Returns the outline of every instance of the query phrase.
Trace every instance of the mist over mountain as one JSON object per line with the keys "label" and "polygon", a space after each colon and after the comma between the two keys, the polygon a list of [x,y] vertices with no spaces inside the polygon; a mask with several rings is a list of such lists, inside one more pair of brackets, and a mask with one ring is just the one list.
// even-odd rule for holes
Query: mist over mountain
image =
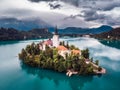
{"label": "mist over mountain", "polygon": [[9,28],[13,28],[19,30],[23,30],[27,31],[35,28],[44,28],[51,27],[51,25],[39,19],[36,19],[32,18],[34,19],[21,20],[14,18],[0,18],[0,27]]}
{"label": "mist over mountain", "polygon": [[[38,28],[48,28],[50,32],[54,32],[54,26],[51,25],[39,19],[32,18],[34,19],[21,20],[14,18],[0,18],[0,27],[9,28],[15,28],[13,29],[28,31],[32,29],[36,28],[40,29]],[[111,29],[112,31],[112,27],[111,26],[103,25],[103,26],[96,28],[88,28],[74,27],[69,27],[62,29],[60,29],[58,28],[59,33],[62,34],[97,34],[110,31]]]}

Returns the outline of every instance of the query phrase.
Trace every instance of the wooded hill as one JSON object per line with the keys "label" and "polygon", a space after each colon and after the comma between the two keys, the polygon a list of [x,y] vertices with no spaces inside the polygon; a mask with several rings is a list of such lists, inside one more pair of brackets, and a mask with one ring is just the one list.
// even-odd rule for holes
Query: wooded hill
{"label": "wooded hill", "polygon": [[0,41],[15,40],[22,40],[31,39],[46,38],[52,37],[52,33],[49,32],[48,29],[33,29],[29,31],[20,31],[13,28],[0,28]]}
{"label": "wooded hill", "polygon": [[110,31],[99,34],[93,35],[93,37],[101,39],[105,39],[116,40],[120,40],[120,27],[119,27],[117,28],[116,28]]}

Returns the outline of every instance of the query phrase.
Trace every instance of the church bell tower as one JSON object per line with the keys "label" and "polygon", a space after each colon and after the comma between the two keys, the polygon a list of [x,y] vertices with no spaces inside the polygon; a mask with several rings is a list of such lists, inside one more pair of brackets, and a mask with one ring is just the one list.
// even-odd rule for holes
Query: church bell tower
{"label": "church bell tower", "polygon": [[59,36],[57,27],[56,25],[55,31],[53,37],[53,45],[54,47],[58,47],[59,45]]}

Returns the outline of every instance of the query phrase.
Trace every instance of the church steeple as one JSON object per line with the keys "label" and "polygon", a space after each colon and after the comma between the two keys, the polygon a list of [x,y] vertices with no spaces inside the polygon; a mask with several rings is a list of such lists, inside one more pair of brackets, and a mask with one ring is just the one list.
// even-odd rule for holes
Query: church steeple
{"label": "church steeple", "polygon": [[55,33],[54,31],[55,35],[58,35],[58,30],[56,25],[55,29]]}

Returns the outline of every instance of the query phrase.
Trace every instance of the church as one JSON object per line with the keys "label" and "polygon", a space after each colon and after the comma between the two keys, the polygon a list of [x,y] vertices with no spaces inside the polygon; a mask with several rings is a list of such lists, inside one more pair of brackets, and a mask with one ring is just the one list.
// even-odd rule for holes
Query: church
{"label": "church", "polygon": [[59,45],[60,41],[59,40],[59,36],[57,26],[56,26],[53,36],[52,40],[50,39],[39,43],[39,49],[41,50],[45,50],[46,46],[46,45],[50,47],[56,47],[56,49]]}
{"label": "church", "polygon": [[56,27],[54,32],[53,37],[52,39],[49,39],[40,43],[39,45],[39,49],[45,51],[46,50],[46,46],[49,46],[51,48],[53,47],[57,48],[59,55],[64,56],[62,57],[66,58],[66,54],[70,55],[71,54],[75,55],[73,54],[77,55],[77,54],[81,55],[81,51],[79,50],[74,50],[76,49],[71,50],[66,47],[64,46],[66,45],[60,45],[59,36],[57,27]]}

